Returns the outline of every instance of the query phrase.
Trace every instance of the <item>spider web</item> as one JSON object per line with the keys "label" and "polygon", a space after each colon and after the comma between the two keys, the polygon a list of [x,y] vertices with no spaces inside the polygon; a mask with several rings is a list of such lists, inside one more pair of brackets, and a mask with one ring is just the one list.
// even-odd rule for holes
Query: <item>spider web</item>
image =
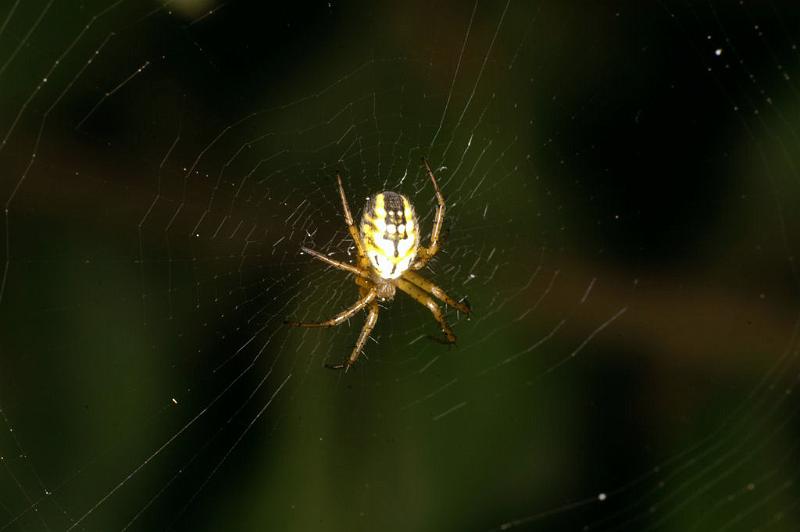
{"label": "spider web", "polygon": [[[0,192],[3,201],[0,312],[0,530],[395,530],[796,530],[800,525],[797,481],[798,278],[795,261],[797,242],[799,11],[793,4],[715,2],[573,7],[557,3],[429,3],[275,6],[243,1],[99,2],[15,1],[0,8]],[[346,376],[322,368],[346,358],[363,322],[363,314],[340,327],[321,330],[286,329],[284,319],[323,320],[353,303],[359,294],[351,278],[300,252],[303,245],[349,262],[355,252],[341,216],[335,176],[341,173],[354,215],[376,190],[397,190],[411,197],[429,232],[436,202],[420,158],[430,160],[447,201],[443,248],[424,274],[457,298],[467,297],[475,310],[471,319],[447,311],[459,343],[451,348],[429,340],[437,326],[426,309],[402,295],[384,306],[364,355]]]}

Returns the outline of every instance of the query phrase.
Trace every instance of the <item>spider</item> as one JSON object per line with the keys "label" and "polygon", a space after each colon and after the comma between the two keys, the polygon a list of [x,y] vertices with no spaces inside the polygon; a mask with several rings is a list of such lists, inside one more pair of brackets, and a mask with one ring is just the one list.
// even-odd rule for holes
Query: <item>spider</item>
{"label": "spider", "polygon": [[428,264],[440,249],[439,239],[445,212],[445,201],[428,162],[423,158],[423,162],[434,187],[437,203],[430,243],[427,247],[421,245],[418,219],[411,203],[406,196],[392,191],[384,191],[368,198],[358,230],[354,224],[340,175],[337,179],[344,218],[358,255],[357,266],[337,261],[317,251],[304,247],[300,248],[313,257],[335,268],[352,274],[361,296],[355,304],[328,320],[320,322],[286,322],[289,326],[304,327],[332,327],[340,325],[363,309],[368,309],[367,317],[351,355],[345,362],[334,365],[326,364],[327,368],[348,370],[358,359],[369,336],[376,324],[379,312],[378,301],[392,301],[398,288],[431,311],[445,336],[444,343],[455,343],[456,338],[435,298],[467,315],[471,312],[469,304],[457,301],[417,272]]}

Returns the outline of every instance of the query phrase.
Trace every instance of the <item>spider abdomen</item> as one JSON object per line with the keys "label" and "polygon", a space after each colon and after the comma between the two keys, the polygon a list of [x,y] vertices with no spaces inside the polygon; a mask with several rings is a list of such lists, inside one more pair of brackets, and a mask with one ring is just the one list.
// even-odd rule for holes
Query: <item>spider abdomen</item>
{"label": "spider abdomen", "polygon": [[365,248],[365,252],[375,273],[382,279],[396,279],[409,268],[417,253],[419,244],[418,221],[412,205],[405,196],[391,191],[384,191],[369,198],[363,213],[360,226],[360,235]]}

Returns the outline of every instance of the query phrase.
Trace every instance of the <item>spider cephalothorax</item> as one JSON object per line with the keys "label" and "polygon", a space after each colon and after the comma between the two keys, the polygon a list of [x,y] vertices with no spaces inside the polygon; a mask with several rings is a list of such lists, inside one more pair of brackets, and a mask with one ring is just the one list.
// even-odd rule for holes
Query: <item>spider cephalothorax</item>
{"label": "spider cephalothorax", "polygon": [[446,342],[453,343],[457,340],[434,297],[466,314],[470,313],[470,305],[453,299],[441,289],[417,273],[439,251],[439,239],[445,211],[445,202],[434,175],[427,162],[422,160],[434,187],[437,203],[430,243],[427,247],[421,245],[418,220],[412,205],[406,196],[392,191],[381,192],[369,198],[365,207],[359,229],[355,226],[343,188],[341,177],[337,175],[339,190],[345,221],[358,253],[358,266],[334,260],[321,253],[304,247],[303,251],[336,268],[353,274],[361,296],[354,305],[327,321],[315,323],[287,322],[291,325],[303,327],[331,327],[341,324],[363,309],[368,307],[368,315],[352,353],[346,362],[328,367],[347,370],[357,359],[377,320],[379,309],[377,300],[391,300],[399,289],[430,310],[444,333]]}

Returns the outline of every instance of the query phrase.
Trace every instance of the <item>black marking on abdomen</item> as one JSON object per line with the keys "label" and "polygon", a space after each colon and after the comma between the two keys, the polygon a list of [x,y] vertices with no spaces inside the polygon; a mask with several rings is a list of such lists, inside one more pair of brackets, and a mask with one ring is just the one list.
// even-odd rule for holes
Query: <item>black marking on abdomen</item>
{"label": "black marking on abdomen", "polygon": [[391,211],[399,212],[402,215],[404,212],[404,204],[402,195],[395,192],[389,191],[383,191],[384,203],[384,208],[386,209],[387,213]]}

